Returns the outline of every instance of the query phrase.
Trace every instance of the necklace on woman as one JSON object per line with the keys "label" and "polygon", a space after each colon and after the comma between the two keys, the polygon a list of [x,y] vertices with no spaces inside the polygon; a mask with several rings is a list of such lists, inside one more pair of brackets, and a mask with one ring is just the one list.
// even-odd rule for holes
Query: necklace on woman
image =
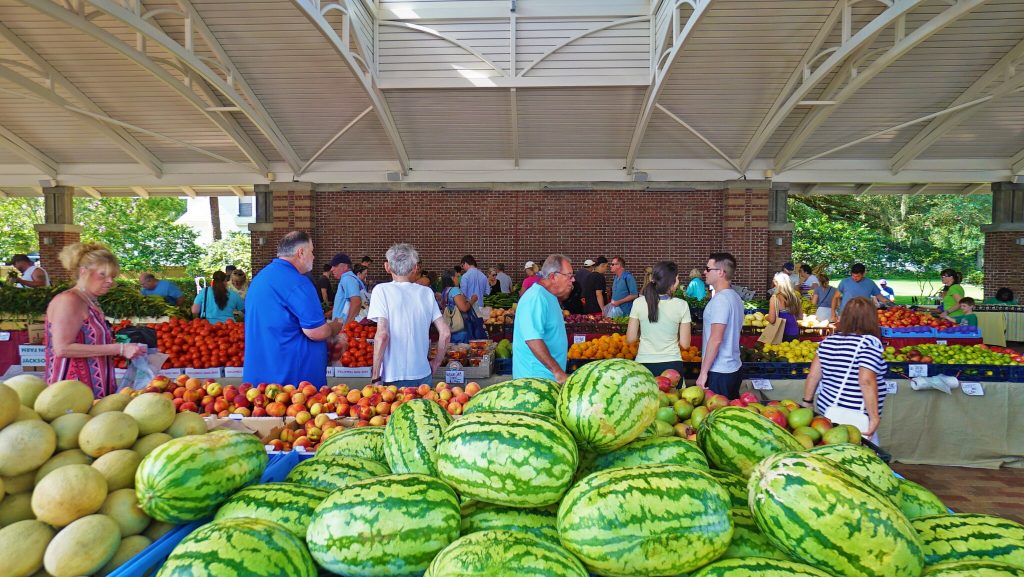
{"label": "necklace on woman", "polygon": [[81,287],[76,285],[75,289],[76,288],[79,292],[82,297],[89,303],[98,307],[99,305],[98,300],[84,289]]}

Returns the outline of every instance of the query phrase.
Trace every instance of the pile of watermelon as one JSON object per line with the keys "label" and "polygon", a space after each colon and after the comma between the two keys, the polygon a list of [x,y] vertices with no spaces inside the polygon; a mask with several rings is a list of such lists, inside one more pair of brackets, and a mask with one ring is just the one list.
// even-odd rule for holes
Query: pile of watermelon
{"label": "pile of watermelon", "polygon": [[[939,499],[923,487],[899,478],[869,449],[849,442],[806,449],[793,435],[764,416],[734,406],[712,412],[699,427],[696,440],[655,435],[659,390],[652,375],[632,360],[612,359],[586,364],[563,385],[540,379],[520,379],[486,388],[469,403],[458,420],[427,400],[405,402],[384,427],[350,429],[323,442],[315,457],[299,464],[284,482],[249,486],[236,492],[229,491],[242,477],[198,487],[215,519],[184,539],[170,555],[157,577],[284,575],[315,577],[319,571],[351,577],[436,577],[509,575],[585,577],[589,574],[617,577],[778,575],[788,577],[1024,577],[1024,525],[993,516],[949,513]],[[197,467],[168,456],[167,470],[183,469],[181,483],[194,482]],[[173,502],[153,503],[153,511],[174,511]],[[207,474],[213,481],[221,472],[207,461]],[[194,511],[194,498],[182,507]]]}

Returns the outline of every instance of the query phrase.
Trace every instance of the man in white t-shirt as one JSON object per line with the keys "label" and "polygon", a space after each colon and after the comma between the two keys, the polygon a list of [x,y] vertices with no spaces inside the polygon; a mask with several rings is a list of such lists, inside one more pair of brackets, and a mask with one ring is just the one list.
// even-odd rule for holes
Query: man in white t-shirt
{"label": "man in white t-shirt", "polygon": [[34,264],[30,258],[24,254],[15,254],[10,264],[15,267],[21,276],[12,279],[16,286],[23,288],[37,288],[50,286],[50,280],[46,271],[38,265]]}
{"label": "man in white t-shirt", "polygon": [[[445,355],[450,338],[450,329],[442,316],[433,290],[411,281],[419,260],[417,250],[410,244],[401,243],[392,246],[386,253],[385,269],[391,276],[393,282],[378,284],[373,290],[367,317],[377,323],[377,330],[375,334],[371,384],[384,383],[400,387],[430,384],[432,375],[439,367]],[[429,329],[432,323],[439,333],[437,352],[432,360],[428,358],[430,345]]]}
{"label": "man in white t-shirt", "polygon": [[743,301],[735,290],[730,287],[736,266],[735,258],[728,252],[710,254],[705,270],[706,283],[714,288],[714,295],[705,307],[703,315],[703,341],[701,371],[695,383],[732,399],[738,398],[742,378],[740,352],[740,336],[744,315]]}

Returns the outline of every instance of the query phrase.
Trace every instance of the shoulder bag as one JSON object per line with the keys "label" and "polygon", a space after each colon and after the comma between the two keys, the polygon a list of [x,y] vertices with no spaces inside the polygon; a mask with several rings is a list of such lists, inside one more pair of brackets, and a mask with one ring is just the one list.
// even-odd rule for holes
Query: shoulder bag
{"label": "shoulder bag", "polygon": [[836,395],[836,402],[825,411],[824,416],[834,423],[848,425],[852,425],[858,428],[862,433],[868,430],[869,424],[868,416],[864,412],[865,408],[863,395],[861,395],[860,408],[856,410],[843,407],[839,405],[843,392],[847,389],[847,385],[849,377],[858,363],[858,355],[867,337],[862,336],[854,353],[852,361],[841,382],[840,387]]}
{"label": "shoulder bag", "polygon": [[200,313],[199,318],[204,319],[208,317],[206,315],[207,303],[209,299],[210,287],[208,287],[203,289],[203,300]]}
{"label": "shoulder bag", "polygon": [[[775,321],[765,327],[758,339],[758,342],[766,344],[780,344],[783,340],[787,320],[779,314],[779,306],[776,299],[776,305],[777,317]],[[775,299],[774,295],[772,298]]]}
{"label": "shoulder bag", "polygon": [[449,305],[449,289],[445,289],[442,294],[442,300],[445,306],[442,316],[450,328],[452,333],[457,333],[464,330],[465,326],[462,312],[458,308],[452,301]]}

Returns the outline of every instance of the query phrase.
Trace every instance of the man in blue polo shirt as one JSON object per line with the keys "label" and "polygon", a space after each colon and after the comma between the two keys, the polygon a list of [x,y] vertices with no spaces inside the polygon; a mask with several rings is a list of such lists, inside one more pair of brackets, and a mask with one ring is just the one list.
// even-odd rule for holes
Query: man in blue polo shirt
{"label": "man in blue polo shirt", "polygon": [[610,304],[619,307],[623,316],[629,316],[633,305],[633,301],[638,298],[639,292],[635,278],[629,271],[625,269],[625,263],[621,256],[614,256],[611,261],[611,270],[615,277],[613,284]]}
{"label": "man in blue polo shirt", "polygon": [[531,377],[552,379],[563,384],[567,378],[565,370],[567,362],[568,342],[560,301],[568,296],[573,286],[573,274],[570,259],[558,254],[547,257],[540,271],[541,278],[520,299],[517,306],[513,340],[513,378]]}
{"label": "man in blue polo shirt", "polygon": [[177,306],[183,302],[183,294],[179,287],[172,282],[165,280],[158,280],[152,273],[145,273],[140,276],[140,291],[143,296],[158,296],[162,298],[171,306]]}
{"label": "man in blue polo shirt", "polygon": [[866,267],[861,263],[856,263],[850,269],[851,275],[841,281],[832,300],[832,320],[837,321],[847,303],[854,298],[861,297],[876,301],[880,306],[886,302],[880,290],[874,281],[866,276]]}
{"label": "man in blue polo shirt", "polygon": [[255,384],[262,383],[295,384],[306,380],[318,387],[326,385],[327,341],[342,329],[341,321],[326,322],[314,285],[306,280],[305,273],[312,270],[314,258],[312,241],[307,233],[294,230],[283,237],[278,246],[277,257],[253,278],[246,295],[245,318],[245,352],[243,381]]}

